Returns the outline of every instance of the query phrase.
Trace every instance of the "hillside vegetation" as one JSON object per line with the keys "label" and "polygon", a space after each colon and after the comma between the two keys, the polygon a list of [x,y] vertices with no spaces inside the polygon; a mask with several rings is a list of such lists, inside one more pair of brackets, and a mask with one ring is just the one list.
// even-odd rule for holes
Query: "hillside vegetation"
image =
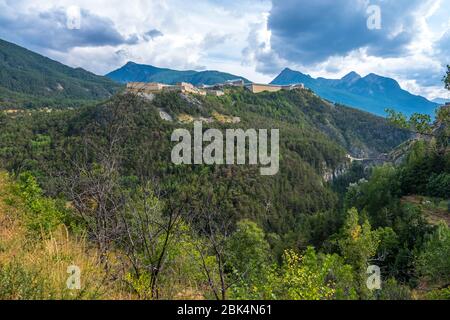
{"label": "hillside vegetation", "polygon": [[9,108],[43,106],[57,106],[62,107],[77,106],[84,103],[107,99],[120,90],[121,86],[115,83],[107,78],[95,75],[80,68],[74,69],[11,43],[4,41],[0,39],[0,109]]}
{"label": "hillside vegetation", "polygon": [[[408,133],[390,126],[385,120],[352,109],[328,104],[308,91],[255,95],[243,90],[233,90],[226,96],[188,98],[175,94],[159,94],[153,102],[131,95],[119,96],[107,103],[75,111],[61,112],[50,114],[36,113],[14,117],[3,116],[0,146],[0,158],[4,167],[13,172],[28,170],[38,177],[50,194],[55,195],[61,192],[62,172],[66,177],[75,174],[75,160],[90,168],[98,164],[114,160],[118,174],[130,185],[141,184],[150,179],[157,179],[174,207],[181,206],[195,210],[207,204],[234,219],[246,217],[254,219],[270,230],[283,233],[297,230],[308,215],[318,212],[333,211],[337,198],[327,186],[323,176],[341,172],[349,166],[346,153],[372,155],[387,151],[409,137]],[[160,120],[158,109],[163,109],[175,119],[181,114],[188,114],[194,117],[211,117],[215,112],[241,118],[239,125],[214,123],[215,127],[264,128],[279,128],[281,132],[281,150],[280,173],[274,177],[261,177],[256,166],[176,166],[171,163],[171,147],[170,137],[174,129],[181,127],[192,128],[192,124],[182,124]]]}
{"label": "hillside vegetation", "polygon": [[[440,136],[413,143],[405,161],[397,167],[386,165],[372,169],[350,164],[346,154],[364,157],[386,153],[409,138],[412,133],[395,128],[384,119],[356,110],[326,102],[307,89],[255,95],[242,89],[230,89],[224,97],[204,97],[163,92],[149,100],[135,95],[123,94],[94,106],[77,109],[0,115],[0,166],[11,172],[11,179],[3,175],[3,233],[12,233],[1,241],[0,271],[5,279],[20,279],[15,282],[4,281],[0,297],[42,299],[46,298],[231,299],[385,299],[448,298],[450,231],[446,224],[428,222],[421,208],[402,201],[406,196],[419,195],[447,200],[450,163],[447,140]],[[280,128],[280,172],[274,177],[260,176],[258,167],[247,165],[208,166],[204,165],[174,165],[170,159],[173,144],[170,140],[173,130],[179,128],[193,129],[192,122],[181,123],[160,119],[161,110],[176,119],[183,114],[185,119],[214,118],[203,128]],[[87,279],[81,291],[64,290],[64,271],[72,264],[79,265]],[[382,289],[371,291],[367,285],[367,268],[375,264],[382,269]],[[26,281],[27,277],[49,280],[36,289]],[[15,263],[13,250],[28,258]],[[75,245],[80,249],[62,254]],[[224,120],[240,118],[239,124]]]}
{"label": "hillside vegetation", "polygon": [[[112,282],[99,259],[98,252],[93,245],[88,242],[83,234],[67,227],[64,223],[71,224],[68,220],[67,209],[58,201],[44,197],[32,176],[23,175],[17,183],[4,172],[0,172],[0,299],[28,300],[67,299],[125,299],[133,297],[121,289],[120,282]],[[75,291],[67,289],[67,281],[70,275],[66,270],[73,265],[79,266],[83,271],[83,290]]]}

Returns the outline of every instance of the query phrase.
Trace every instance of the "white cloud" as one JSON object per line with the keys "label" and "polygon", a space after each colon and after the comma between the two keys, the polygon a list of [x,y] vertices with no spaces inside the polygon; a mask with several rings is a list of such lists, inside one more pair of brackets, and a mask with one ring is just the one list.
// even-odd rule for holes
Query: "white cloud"
{"label": "white cloud", "polygon": [[[130,61],[178,69],[214,69],[241,75],[253,81],[267,82],[286,66],[316,76],[338,78],[353,70],[361,74],[375,73],[397,79],[404,88],[431,98],[447,95],[438,81],[444,73],[444,64],[449,63],[450,52],[449,43],[444,36],[450,29],[450,0],[427,0],[417,7],[412,5],[404,10],[411,10],[401,22],[409,38],[405,50],[400,53],[386,55],[376,54],[377,50],[358,47],[342,50],[322,61],[314,63],[304,63],[287,55],[280,58],[279,46],[274,52],[273,33],[268,22],[272,4],[270,0],[201,0],[193,2],[182,0],[42,0],[0,0],[0,21],[20,17],[31,17],[39,22],[43,14],[76,5],[116,33],[112,41],[101,43],[92,40],[88,41],[66,41],[64,50],[56,45],[47,45],[42,40],[41,47],[26,38],[24,29],[5,29],[1,36],[8,40],[13,41],[75,67],[81,67],[99,74],[104,74]],[[49,26],[45,28],[35,28],[34,33],[46,38]],[[396,11],[388,14],[388,22],[395,25]],[[395,5],[397,0],[382,0]],[[332,4],[336,0],[320,0]],[[407,29],[409,21],[414,32]],[[373,0],[363,0],[369,4]]]}
{"label": "white cloud", "polygon": [[[432,99],[438,97],[447,97],[448,93],[443,87],[441,80],[445,72],[445,65],[450,63],[450,0],[431,0],[400,3],[396,0],[377,0],[382,6],[383,27],[388,30],[397,30],[396,35],[401,30],[408,37],[402,38],[397,49],[388,36],[377,36],[365,40],[369,30],[358,30],[359,26],[364,29],[366,25],[360,21],[364,10],[352,9],[352,0],[341,0],[337,2],[329,0],[316,1],[308,10],[295,10],[299,5],[308,6],[306,0],[277,1],[275,9],[270,12],[273,16],[270,24],[261,23],[255,27],[254,35],[249,37],[249,45],[244,51],[247,62],[253,59],[253,64],[258,71],[270,74],[285,66],[319,77],[339,78],[351,71],[355,71],[363,75],[374,73],[394,78],[405,88],[414,93],[426,96]],[[315,15],[321,12],[327,21],[325,26],[317,22],[318,17],[308,16],[308,12]],[[327,2],[336,8],[325,14],[320,9],[327,9]],[[356,22],[347,22],[347,11],[351,13]],[[272,33],[272,41],[268,42],[262,35]],[[332,44],[336,42],[340,43],[340,51]],[[359,3],[371,4],[373,1],[359,1]],[[306,41],[307,38],[315,39],[313,44]],[[339,21],[348,25],[340,26]],[[399,12],[400,7],[405,11]],[[273,41],[274,31],[276,35]],[[348,40],[348,44],[342,43]],[[274,29],[270,30],[271,25]]]}

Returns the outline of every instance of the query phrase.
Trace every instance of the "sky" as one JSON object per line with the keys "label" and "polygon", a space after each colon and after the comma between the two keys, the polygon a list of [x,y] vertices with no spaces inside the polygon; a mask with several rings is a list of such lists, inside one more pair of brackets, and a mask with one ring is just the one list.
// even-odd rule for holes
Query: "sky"
{"label": "sky", "polygon": [[442,81],[446,64],[450,64],[450,0],[207,0],[187,1],[183,0],[0,0],[0,38],[20,45],[73,67],[81,67],[97,74],[104,75],[130,61],[181,70],[219,70],[242,76],[256,82],[269,82],[286,67],[317,77],[339,78],[354,70],[363,76],[372,73],[394,78],[406,89],[429,98],[450,98],[449,93],[443,89]]}

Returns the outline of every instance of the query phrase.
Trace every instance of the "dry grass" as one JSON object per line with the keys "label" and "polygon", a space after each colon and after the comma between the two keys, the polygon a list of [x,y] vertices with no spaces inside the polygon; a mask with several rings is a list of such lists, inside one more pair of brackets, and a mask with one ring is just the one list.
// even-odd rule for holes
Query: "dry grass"
{"label": "dry grass", "polygon": [[[14,275],[4,274],[4,279],[11,282],[8,288],[5,283],[0,283],[0,298],[13,299],[133,299],[131,295],[121,288],[121,281],[112,281],[110,275],[101,264],[97,250],[88,246],[84,238],[75,238],[69,235],[67,228],[62,225],[54,232],[39,239],[31,238],[21,220],[22,215],[20,211],[23,206],[20,199],[11,192],[12,183],[7,174],[0,172],[0,272],[10,272]],[[66,283],[69,276],[67,268],[73,265],[78,266],[81,270],[81,290],[69,290]],[[20,283],[21,279],[17,279],[17,284],[13,278],[19,275],[31,275],[32,283]],[[6,297],[2,296],[2,292],[9,292]]]}
{"label": "dry grass", "polygon": [[441,221],[445,222],[450,227],[450,213],[446,210],[433,204],[427,197],[413,195],[410,196],[406,196],[402,198],[402,203],[406,203],[411,204],[420,208],[426,217],[428,222],[433,225],[438,225]]}

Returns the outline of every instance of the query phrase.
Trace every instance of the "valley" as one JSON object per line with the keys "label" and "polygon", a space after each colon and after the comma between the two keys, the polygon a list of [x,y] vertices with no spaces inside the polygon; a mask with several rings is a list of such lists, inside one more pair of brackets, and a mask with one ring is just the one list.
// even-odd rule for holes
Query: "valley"
{"label": "valley", "polygon": [[[245,78],[216,71],[180,71],[130,63],[104,77],[66,66],[3,41],[0,45],[0,102],[3,108],[0,114],[0,299],[38,299],[96,300],[105,299],[167,300],[190,299],[223,300],[379,300],[448,299],[450,240],[448,201],[450,197],[449,107],[442,106],[432,120],[426,116],[406,117],[417,111],[433,112],[436,105],[402,90],[396,81],[372,74],[364,78],[352,72],[341,80],[315,79],[286,68],[272,85],[251,83]],[[173,161],[173,150],[177,150],[177,132],[187,133],[190,145],[182,150],[195,156],[191,161]],[[235,137],[217,133],[248,133],[228,156],[234,160],[244,153],[244,161],[217,160],[227,144],[235,146]],[[382,287],[375,290],[367,286],[367,271],[375,266],[382,270]],[[67,285],[67,270],[80,270],[83,278],[82,291]],[[256,157],[251,155],[252,132],[260,139],[270,131],[277,144],[267,137]],[[264,176],[257,160],[267,160],[270,148],[276,170]],[[380,117],[381,107],[388,104],[407,114],[393,112],[389,118]],[[213,151],[209,148],[214,142],[207,133],[216,132]],[[217,144],[217,139],[226,136],[228,141]],[[203,146],[211,152],[205,156]]]}

